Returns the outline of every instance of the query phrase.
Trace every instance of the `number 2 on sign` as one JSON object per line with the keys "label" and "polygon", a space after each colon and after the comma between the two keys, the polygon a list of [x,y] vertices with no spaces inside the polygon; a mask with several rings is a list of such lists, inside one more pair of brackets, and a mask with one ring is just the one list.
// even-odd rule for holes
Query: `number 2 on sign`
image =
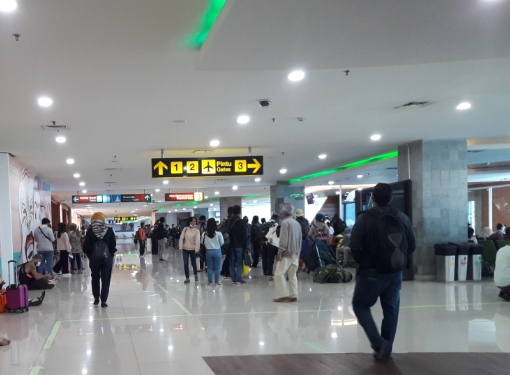
{"label": "number 2 on sign", "polygon": [[188,161],[187,164],[187,173],[190,174],[198,174],[199,172],[199,162],[197,161]]}

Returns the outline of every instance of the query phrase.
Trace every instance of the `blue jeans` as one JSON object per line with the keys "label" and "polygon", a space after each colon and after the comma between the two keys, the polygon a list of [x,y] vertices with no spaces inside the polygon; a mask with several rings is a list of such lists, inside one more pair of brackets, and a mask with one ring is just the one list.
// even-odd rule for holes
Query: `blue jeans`
{"label": "blue jeans", "polygon": [[81,254],[79,253],[75,253],[71,255],[73,255],[73,259],[71,259],[71,266],[72,270],[77,270],[81,271],[83,267],[82,268],[82,263]]}
{"label": "blue jeans", "polygon": [[[389,356],[392,351],[392,347],[397,329],[400,299],[400,292],[402,284],[402,273],[384,274],[377,273],[373,270],[362,270],[356,278],[356,283],[352,302],[353,308],[359,323],[364,330],[374,350],[377,352],[385,340],[388,341],[388,346],[384,356]],[[371,313],[370,308],[375,305],[379,297],[383,312],[383,318],[380,335]]]}
{"label": "blue jeans", "polygon": [[191,257],[191,263],[194,273],[195,277],[197,275],[196,258],[196,254],[194,250],[191,251],[187,250],[183,250],[183,255],[184,267],[186,279],[189,279],[189,261]]}
{"label": "blue jeans", "polygon": [[110,255],[105,261],[101,262],[90,261],[91,274],[92,282],[91,284],[92,288],[92,292],[95,299],[101,299],[101,302],[106,302],[108,298],[113,265],[113,255]]}
{"label": "blue jeans", "polygon": [[50,274],[53,272],[53,268],[54,252],[53,250],[49,251],[41,251],[37,252],[42,256],[41,264],[39,268],[38,272],[42,274]]}
{"label": "blue jeans", "polygon": [[217,285],[219,282],[220,274],[222,259],[222,254],[220,249],[207,249],[206,254],[207,270],[208,278],[208,282],[211,283],[213,282],[213,273],[214,275],[214,281]]}
{"label": "blue jeans", "polygon": [[243,262],[243,248],[235,248],[231,250],[230,261],[230,275],[233,282],[239,282],[242,280]]}

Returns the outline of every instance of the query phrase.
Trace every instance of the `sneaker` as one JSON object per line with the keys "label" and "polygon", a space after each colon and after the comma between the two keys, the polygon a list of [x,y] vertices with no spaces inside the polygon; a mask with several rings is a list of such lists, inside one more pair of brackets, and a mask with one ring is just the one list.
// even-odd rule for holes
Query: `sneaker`
{"label": "sneaker", "polygon": [[243,284],[246,284],[246,281],[242,280],[237,283]]}
{"label": "sneaker", "polygon": [[72,274],[77,274],[77,271],[76,270],[72,270],[71,273]]}
{"label": "sneaker", "polygon": [[108,306],[106,302],[102,302],[101,305],[102,309],[103,308],[109,307]]}
{"label": "sneaker", "polygon": [[235,286],[237,286],[241,285],[241,284],[237,282],[233,282],[234,287]]}
{"label": "sneaker", "polygon": [[164,261],[164,259],[159,259],[159,261]]}
{"label": "sneaker", "polygon": [[196,272],[204,272],[202,271],[204,270],[200,269]]}
{"label": "sneaker", "polygon": [[223,280],[227,280],[231,278],[228,276],[222,276]]}
{"label": "sneaker", "polygon": [[388,349],[389,343],[387,340],[384,340],[382,344],[378,350],[374,352],[373,357],[374,355],[374,359],[379,360],[383,358],[390,356],[386,353]]}
{"label": "sneaker", "polygon": [[94,306],[98,306],[99,304],[99,299],[95,299],[93,303]]}
{"label": "sneaker", "polygon": [[208,286],[211,286],[213,284],[209,282],[210,283],[205,284]]}
{"label": "sneaker", "polygon": [[83,272],[84,271],[80,270],[79,269],[78,274],[83,274]]}
{"label": "sneaker", "polygon": [[69,273],[65,273],[67,274],[63,274],[62,277],[67,278],[69,278],[73,276]]}
{"label": "sneaker", "polygon": [[268,276],[268,280],[270,281],[273,281],[273,276]]}
{"label": "sneaker", "polygon": [[222,284],[221,283],[217,283],[214,285],[218,286],[222,286]]}
{"label": "sneaker", "polygon": [[184,282],[184,284],[186,284],[190,283],[190,279],[186,279]]}

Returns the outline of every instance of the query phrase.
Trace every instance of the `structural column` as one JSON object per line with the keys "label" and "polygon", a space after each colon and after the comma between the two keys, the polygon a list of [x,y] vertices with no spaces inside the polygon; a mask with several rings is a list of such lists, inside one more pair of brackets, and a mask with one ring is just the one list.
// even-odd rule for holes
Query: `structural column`
{"label": "structural column", "polygon": [[281,205],[288,203],[293,205],[295,210],[297,209],[301,209],[304,211],[305,206],[304,193],[304,186],[292,186],[286,181],[280,181],[275,185],[270,187],[271,213],[281,213]]}
{"label": "structural column", "polygon": [[8,261],[14,259],[13,248],[14,250],[13,235],[13,224],[11,205],[10,179],[9,170],[9,161],[10,155],[7,153],[0,153],[0,272],[3,278],[7,283],[8,273]]}
{"label": "structural column", "polygon": [[[241,195],[236,197],[226,197],[220,198],[220,213],[221,217],[220,221],[228,217],[227,216],[228,207],[232,207],[236,205],[242,207],[242,199]],[[241,215],[242,217],[242,212]]]}
{"label": "structural column", "polygon": [[414,263],[415,279],[420,280],[435,280],[436,271],[434,247],[434,243],[467,241],[468,200],[467,185],[467,145],[466,140],[449,140],[445,141],[418,141],[399,147],[398,166],[398,172],[399,180],[412,179],[412,213],[413,227],[416,237],[416,251],[414,257]]}

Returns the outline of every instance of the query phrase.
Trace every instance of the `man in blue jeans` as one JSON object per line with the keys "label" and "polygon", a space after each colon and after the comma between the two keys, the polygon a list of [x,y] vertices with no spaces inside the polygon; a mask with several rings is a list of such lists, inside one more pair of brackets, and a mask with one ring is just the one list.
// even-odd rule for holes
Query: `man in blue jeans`
{"label": "man in blue jeans", "polygon": [[231,250],[230,259],[230,275],[234,285],[240,285],[246,282],[242,280],[243,260],[243,254],[247,244],[247,235],[245,223],[240,217],[241,211],[241,207],[237,205],[233,207],[233,215],[230,222],[232,223],[230,227],[229,234]]}
{"label": "man in blue jeans", "polygon": [[[402,273],[398,266],[406,267],[410,255],[415,251],[415,239],[410,220],[405,214],[390,207],[392,199],[391,185],[380,183],[375,186],[372,194],[373,208],[360,214],[357,219],[352,231],[350,243],[353,257],[359,265],[352,305],[359,323],[364,330],[374,351],[374,358],[379,359],[390,356],[397,328],[400,300],[400,291],[402,284]],[[394,252],[401,258],[393,268],[387,265],[395,264],[393,258],[385,259],[382,254],[386,254],[381,244],[385,235],[390,239]],[[380,334],[372,316],[370,309],[377,301],[379,297],[383,313],[383,318]],[[385,226],[380,223],[385,219],[394,225]],[[382,233],[383,229],[396,231],[389,233]],[[398,239],[394,244],[395,234]]]}

